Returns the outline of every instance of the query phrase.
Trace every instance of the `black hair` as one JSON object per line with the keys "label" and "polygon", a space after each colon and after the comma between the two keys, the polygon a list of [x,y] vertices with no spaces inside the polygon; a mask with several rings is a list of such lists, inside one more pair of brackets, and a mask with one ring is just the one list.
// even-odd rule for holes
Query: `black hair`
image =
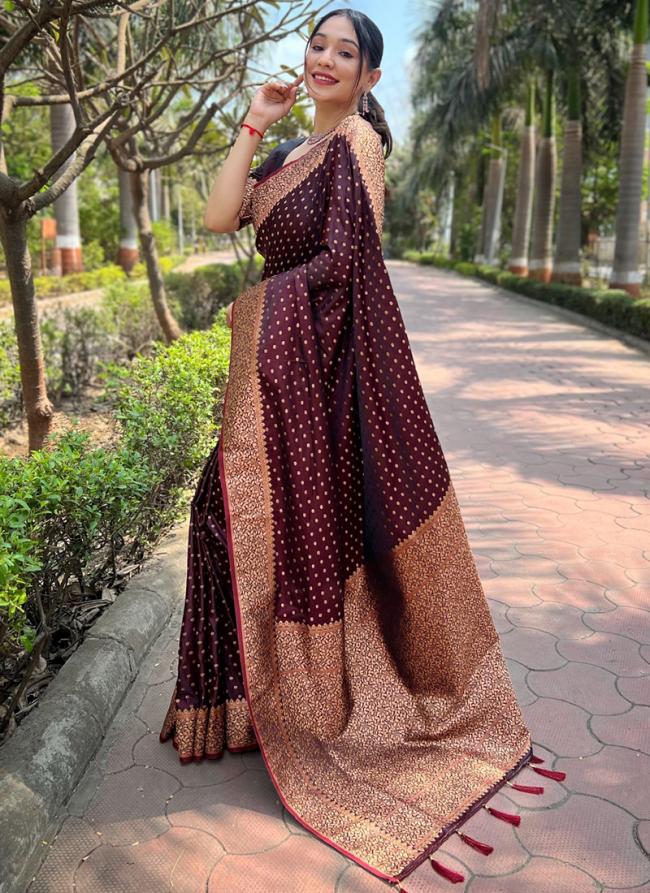
{"label": "black hair", "polygon": [[[364,59],[370,71],[380,66],[384,47],[383,37],[377,25],[365,14],[356,10],[345,8],[339,8],[326,13],[315,25],[310,34],[316,33],[325,22],[334,15],[345,15],[352,22],[360,48],[360,64],[355,85],[355,89],[359,82]],[[358,111],[363,117],[370,122],[376,132],[380,135],[385,151],[385,157],[389,156],[392,150],[393,142],[391,133],[385,118],[384,109],[372,93],[368,90],[367,95],[369,109],[365,114],[362,109],[362,96],[359,100]],[[311,41],[311,34],[308,45]]]}

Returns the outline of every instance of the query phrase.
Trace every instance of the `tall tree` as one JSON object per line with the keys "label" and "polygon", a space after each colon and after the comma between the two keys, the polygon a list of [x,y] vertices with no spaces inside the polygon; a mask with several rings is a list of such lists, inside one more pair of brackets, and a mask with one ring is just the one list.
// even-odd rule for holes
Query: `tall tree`
{"label": "tall tree", "polygon": [[543,127],[537,159],[531,243],[531,255],[529,265],[529,277],[546,282],[551,281],[552,269],[552,244],[557,160],[555,136],[555,116],[554,73],[550,68],[546,74],[545,85]]}
{"label": "tall tree", "polygon": [[487,182],[484,194],[482,221],[477,262],[481,263],[494,264],[498,258],[502,207],[506,168],[507,153],[502,143],[500,115],[494,115],[492,123],[491,142],[488,148],[489,160]]}
{"label": "tall tree", "polygon": [[581,204],[582,168],[582,121],[580,95],[580,71],[577,65],[572,65],[568,72],[568,109],[564,133],[563,164],[554,266],[552,277],[553,281],[582,285],[581,260]]}
{"label": "tall tree", "polygon": [[620,145],[620,165],[619,196],[617,210],[614,260],[610,283],[611,288],[623,288],[636,298],[640,295],[641,272],[639,266],[639,241],[646,120],[647,75],[646,70],[646,46],[648,39],[649,0],[637,0],[635,10],[634,39],[629,70],[627,78]]}
{"label": "tall tree", "polygon": [[517,183],[516,203],[513,228],[511,256],[508,263],[509,272],[525,277],[528,273],[528,250],[532,218],[535,174],[536,139],[535,112],[535,82],[531,79],[527,86],[527,91],[524,126],[521,141]]}

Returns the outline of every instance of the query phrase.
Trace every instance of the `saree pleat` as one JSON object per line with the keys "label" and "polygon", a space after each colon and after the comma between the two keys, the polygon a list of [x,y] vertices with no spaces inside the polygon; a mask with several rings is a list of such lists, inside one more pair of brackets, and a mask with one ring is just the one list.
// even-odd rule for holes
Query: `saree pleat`
{"label": "saree pleat", "polygon": [[[406,876],[532,758],[531,739],[518,705],[470,548],[450,474],[424,396],[401,315],[382,256],[384,163],[380,139],[368,122],[356,114],[346,117],[326,140],[296,160],[249,181],[239,220],[252,220],[265,265],[261,281],[240,294],[234,303],[231,357],[220,440],[208,462],[192,508],[186,615],[181,635],[179,683],[166,720],[165,735],[178,734],[181,711],[213,708],[216,737],[209,755],[257,744],[283,804],[302,825],[373,873],[393,883]],[[201,743],[195,736],[180,755],[201,757]],[[232,729],[224,706],[244,705]],[[203,601],[195,603],[197,580]]]}

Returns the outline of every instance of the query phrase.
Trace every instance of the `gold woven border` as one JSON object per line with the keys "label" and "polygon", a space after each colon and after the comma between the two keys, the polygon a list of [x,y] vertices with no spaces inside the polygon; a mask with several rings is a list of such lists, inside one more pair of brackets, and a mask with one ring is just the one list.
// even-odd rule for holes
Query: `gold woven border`
{"label": "gold woven border", "polygon": [[381,234],[383,226],[384,208],[385,170],[381,139],[370,123],[359,115],[355,114],[345,117],[328,137],[308,152],[289,164],[282,167],[256,184],[252,190],[247,189],[246,210],[251,214],[255,231],[259,229],[277,203],[302,184],[307,178],[323,161],[332,140],[338,135],[345,136],[358,161],[362,176],[374,213],[377,230]]}

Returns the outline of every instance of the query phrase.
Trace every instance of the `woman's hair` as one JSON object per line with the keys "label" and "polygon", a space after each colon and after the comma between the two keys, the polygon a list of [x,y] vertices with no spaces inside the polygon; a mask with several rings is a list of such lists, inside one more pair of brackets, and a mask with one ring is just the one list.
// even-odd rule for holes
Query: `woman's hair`
{"label": "woman's hair", "polygon": [[[355,86],[359,84],[364,58],[367,63],[368,69],[372,70],[380,66],[382,58],[384,45],[382,34],[374,22],[362,12],[346,8],[339,8],[326,13],[316,24],[312,31],[313,35],[331,17],[335,15],[345,15],[352,22],[360,48],[361,58]],[[358,111],[363,117],[370,122],[376,132],[380,135],[385,150],[385,158],[391,154],[393,144],[392,136],[386,120],[383,107],[369,90],[367,94],[369,108],[367,113],[362,112],[362,95],[359,100]]]}

